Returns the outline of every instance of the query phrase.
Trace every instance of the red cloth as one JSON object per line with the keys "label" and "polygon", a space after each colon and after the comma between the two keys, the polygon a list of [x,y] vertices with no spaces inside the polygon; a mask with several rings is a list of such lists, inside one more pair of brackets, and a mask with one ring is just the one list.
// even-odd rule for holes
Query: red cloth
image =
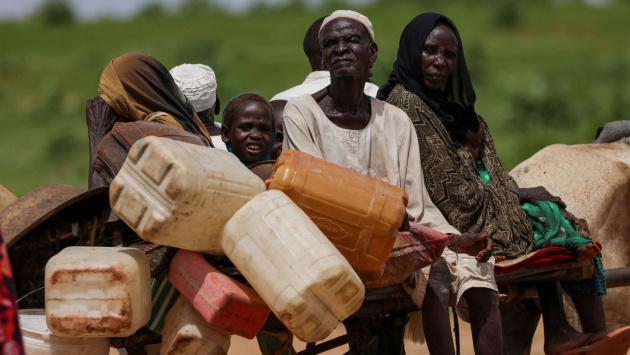
{"label": "red cloth", "polygon": [[494,273],[497,274],[503,274],[526,268],[530,268],[535,269],[570,264],[578,262],[574,254],[574,253],[565,248],[559,247],[546,247],[512,260],[510,260],[495,264]]}
{"label": "red cloth", "polygon": [[18,308],[15,302],[17,295],[10,263],[8,257],[8,253],[3,240],[1,230],[0,233],[0,353],[6,355],[24,355],[23,345],[19,328],[17,312]]}

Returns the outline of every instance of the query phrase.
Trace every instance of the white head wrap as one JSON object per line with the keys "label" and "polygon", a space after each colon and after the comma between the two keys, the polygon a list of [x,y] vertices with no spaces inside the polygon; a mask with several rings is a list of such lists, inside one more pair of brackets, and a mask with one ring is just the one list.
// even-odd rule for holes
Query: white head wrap
{"label": "white head wrap", "polygon": [[201,64],[182,64],[171,69],[170,73],[176,83],[191,103],[196,112],[200,112],[211,108],[216,103],[216,95],[217,83],[214,71],[208,66]]}
{"label": "white head wrap", "polygon": [[345,18],[354,20],[359,22],[365,27],[369,34],[371,38],[372,42],[375,42],[375,36],[371,21],[365,16],[357,12],[350,10],[337,10],[323,20],[323,22],[319,30],[319,34],[321,31],[327,24],[333,20],[340,18]]}

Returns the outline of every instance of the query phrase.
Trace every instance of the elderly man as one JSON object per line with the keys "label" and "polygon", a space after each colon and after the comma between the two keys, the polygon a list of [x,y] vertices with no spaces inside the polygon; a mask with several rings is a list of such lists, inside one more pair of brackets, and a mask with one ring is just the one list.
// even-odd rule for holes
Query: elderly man
{"label": "elderly man", "polygon": [[[304,95],[289,100],[284,111],[285,138],[282,149],[296,149],[405,189],[409,196],[408,215],[417,222],[445,233],[460,234],[457,230],[449,225],[430,199],[424,186],[417,140],[411,121],[403,111],[389,104],[366,95],[363,91],[378,52],[371,23],[365,16],[352,11],[340,10],[325,18],[319,32],[319,39],[324,65],[330,71],[331,85],[311,95]],[[371,346],[369,354],[404,354],[403,339],[404,324],[408,321],[406,314],[385,317],[382,328],[386,331]],[[459,242],[468,242],[479,245],[472,254],[480,261],[486,261],[490,257],[491,243],[485,243],[485,235],[468,234],[455,238]],[[422,303],[426,281],[422,273],[418,273],[404,286],[418,305]],[[346,327],[350,329],[370,325],[360,320],[346,320]]]}
{"label": "elderly man", "polygon": [[[286,101],[292,98],[305,94],[312,94],[330,85],[330,73],[324,66],[318,36],[319,30],[325,17],[321,17],[314,22],[308,29],[303,40],[303,50],[309,62],[312,71],[308,75],[302,84],[296,86],[275,95],[270,101],[276,101],[281,100]],[[364,93],[375,98],[378,90],[378,86],[366,81],[364,88]]]}

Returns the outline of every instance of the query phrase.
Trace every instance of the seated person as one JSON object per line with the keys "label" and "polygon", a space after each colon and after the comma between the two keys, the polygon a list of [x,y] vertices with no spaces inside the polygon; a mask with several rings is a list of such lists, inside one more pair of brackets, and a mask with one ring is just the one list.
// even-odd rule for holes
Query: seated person
{"label": "seated person", "polygon": [[213,119],[220,111],[220,102],[217,93],[217,81],[214,71],[208,66],[201,64],[181,64],[171,69],[170,72],[175,82],[192,105],[203,124],[210,134],[213,146],[217,148],[225,150],[225,146],[221,139],[221,134],[220,125]]}
{"label": "seated person", "polygon": [[[365,94],[363,90],[377,56],[377,48],[371,23],[367,17],[353,11],[340,10],[333,13],[324,20],[319,31],[319,41],[325,66],[330,72],[331,84],[316,93],[299,96],[289,100],[286,105],[283,117],[285,138],[282,149],[295,149],[344,167],[387,182],[405,190],[410,198],[407,208],[409,219],[444,233],[460,234],[447,222],[428,196],[423,180],[417,141],[411,121],[402,110]],[[347,319],[344,323],[348,330],[366,327],[377,337],[370,345],[367,354],[404,354],[403,335],[408,316],[405,312],[380,318],[381,326],[374,326],[371,319]],[[402,283],[416,304],[421,305],[427,281],[420,271]],[[480,241],[482,246],[471,254],[483,263],[490,258],[491,243],[486,243],[486,235],[472,233],[459,236],[474,243]],[[357,352],[355,344],[351,344],[350,353]]]}
{"label": "seated person", "polygon": [[[476,96],[467,67],[460,35],[455,25],[448,17],[433,12],[416,16],[407,26],[401,37],[397,58],[387,84],[380,89],[378,97],[402,109],[409,115],[419,142],[423,171],[428,193],[447,220],[460,230],[488,234],[494,239],[494,255],[513,259],[532,251],[537,245],[532,225],[521,208],[521,202],[548,201],[560,208],[566,207],[559,197],[553,196],[542,187],[525,189],[519,187],[502,166],[486,123],[476,113],[474,107]],[[545,353],[556,354],[586,346],[600,346],[612,338],[605,335],[606,327],[600,290],[606,288],[593,284],[588,293],[575,293],[573,298],[585,333],[576,332],[567,322],[557,284],[552,282],[537,282],[537,286],[543,317],[545,336]],[[434,353],[454,354],[449,324],[440,320],[448,320],[448,313],[443,300],[448,297],[437,297],[442,306],[424,307],[423,312],[435,311],[443,314],[423,318],[431,321],[431,327],[425,327],[429,349]],[[496,330],[490,331],[486,317],[479,313],[480,308],[471,306],[471,302],[483,301],[483,298],[467,299],[469,306],[476,353],[496,353],[501,340]],[[492,183],[482,183],[475,162],[470,159],[470,153],[459,143],[466,138],[451,138],[467,132],[471,125],[483,126],[480,157]],[[526,322],[501,322],[497,330],[522,337],[533,336],[531,329],[520,329]],[[432,284],[433,272],[429,279],[430,289],[443,290],[443,284]],[[592,244],[585,253],[587,257],[598,249]],[[458,105],[470,114],[461,114],[453,105]]]}

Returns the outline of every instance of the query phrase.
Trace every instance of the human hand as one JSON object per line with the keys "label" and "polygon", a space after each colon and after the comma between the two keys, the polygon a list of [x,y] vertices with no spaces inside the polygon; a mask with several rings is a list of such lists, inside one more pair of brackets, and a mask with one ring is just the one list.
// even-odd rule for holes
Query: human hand
{"label": "human hand", "polygon": [[400,227],[399,226],[399,231],[408,231],[409,229],[409,222],[414,222],[415,220],[416,219],[412,216],[408,215],[408,214],[406,211],[405,214],[403,218],[403,221]]}
{"label": "human hand", "polygon": [[548,201],[556,204],[561,209],[566,209],[566,204],[562,201],[560,197],[555,196],[550,193],[542,186],[526,188],[518,188],[519,195],[519,199],[521,203],[540,201]]}
{"label": "human hand", "polygon": [[493,245],[493,241],[487,234],[471,233],[463,233],[465,234],[455,236],[455,252],[467,254],[475,257],[478,262],[486,262],[492,255]]}

